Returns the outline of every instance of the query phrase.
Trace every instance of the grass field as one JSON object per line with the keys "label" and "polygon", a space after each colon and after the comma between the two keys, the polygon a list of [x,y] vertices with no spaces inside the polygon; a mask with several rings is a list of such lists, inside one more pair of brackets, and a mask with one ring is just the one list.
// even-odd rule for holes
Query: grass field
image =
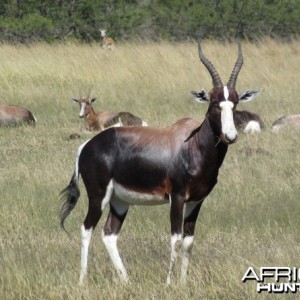
{"label": "grass field", "polygon": [[[130,276],[130,284],[125,286],[120,283],[101,241],[101,230],[106,218],[107,210],[95,231],[91,245],[89,260],[89,275],[87,283],[82,287],[78,285],[80,262],[80,227],[87,211],[87,197],[82,183],[80,201],[66,222],[70,238],[59,227],[58,215],[61,205],[58,194],[68,184],[74,168],[76,149],[93,134],[84,131],[78,107],[70,98],[79,96],[79,88],[85,93],[90,87],[97,100],[94,105],[97,110],[129,111],[141,117],[152,126],[167,126],[181,117],[189,116],[201,121],[204,117],[207,107],[192,101],[190,90],[211,89],[211,78],[199,60],[196,43],[184,44],[120,44],[115,51],[104,51],[97,45],[68,44],[20,46],[0,45],[0,103],[21,105],[31,110],[38,119],[37,127],[0,128],[0,299],[267,299],[273,299],[275,295],[257,294],[255,282],[242,283],[241,279],[248,267],[277,266],[299,267],[300,247],[300,152],[299,131],[287,130],[274,134],[269,130],[273,121],[284,114],[300,113],[300,42],[281,44],[268,39],[258,44],[243,43],[245,61],[237,83],[238,91],[260,87],[264,89],[258,99],[238,107],[260,113],[268,128],[259,135],[240,135],[238,143],[231,146],[220,171],[219,182],[202,207],[197,226],[187,284],[183,286],[176,282],[170,287],[165,286],[169,262],[169,206],[145,207],[131,207],[119,239],[119,249]],[[237,56],[237,45],[203,42],[203,50],[219,71],[224,83],[228,80]],[[69,141],[68,136],[73,133],[80,133],[81,139]],[[283,296],[293,299],[299,294]]]}

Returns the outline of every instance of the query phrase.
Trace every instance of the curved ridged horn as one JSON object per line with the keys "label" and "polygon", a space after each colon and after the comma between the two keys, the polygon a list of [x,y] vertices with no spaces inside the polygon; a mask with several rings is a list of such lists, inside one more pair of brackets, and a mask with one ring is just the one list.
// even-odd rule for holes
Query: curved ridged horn
{"label": "curved ridged horn", "polygon": [[87,96],[87,99],[89,99],[91,95],[91,88],[89,88]]}
{"label": "curved ridged horn", "polygon": [[198,47],[199,57],[201,61],[207,69],[209,72],[212,78],[213,83],[213,87],[223,87],[223,85],[219,75],[213,64],[205,57],[202,51],[201,46],[201,41],[199,37],[198,42]]}
{"label": "curved ridged horn", "polygon": [[243,64],[243,56],[242,54],[241,43],[239,39],[238,44],[238,57],[232,72],[229,80],[227,84],[227,85],[229,88],[233,88],[235,87],[237,78]]}

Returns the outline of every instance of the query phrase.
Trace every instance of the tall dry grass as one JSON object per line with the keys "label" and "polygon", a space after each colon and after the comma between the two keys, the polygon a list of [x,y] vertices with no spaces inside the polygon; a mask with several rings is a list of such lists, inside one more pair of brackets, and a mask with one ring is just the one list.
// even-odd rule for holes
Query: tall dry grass
{"label": "tall dry grass", "polygon": [[[61,204],[57,193],[67,185],[73,170],[77,147],[92,135],[84,131],[82,121],[78,117],[78,107],[69,100],[92,87],[92,95],[96,97],[95,108],[99,110],[130,111],[146,120],[151,126],[166,126],[184,115],[203,120],[207,107],[191,101],[190,90],[211,89],[211,80],[207,71],[199,62],[196,43],[185,44],[153,43],[119,45],[115,51],[104,51],[96,45],[69,44],[20,46],[0,45],[0,91],[1,103],[17,104],[32,109],[38,120],[37,127],[0,128],[0,189],[1,193],[0,224],[0,299],[254,299],[258,297],[254,283],[242,283],[241,278],[249,266],[298,266],[299,251],[300,169],[299,132],[291,130],[272,135],[270,128],[273,121],[284,114],[300,113],[299,88],[298,79],[300,72],[300,45],[298,41],[286,45],[267,40],[258,44],[243,43],[245,62],[237,83],[238,90],[262,87],[262,94],[253,102],[238,107],[260,113],[268,128],[259,135],[241,136],[237,144],[231,146],[220,172],[218,185],[204,203],[197,226],[187,285],[182,286],[177,283],[169,287],[164,286],[169,262],[169,207],[131,207],[119,240],[119,248],[131,278],[131,285],[121,285],[101,241],[101,231],[106,215],[106,211],[95,232],[90,251],[88,281],[82,288],[78,284],[80,253],[80,226],[87,210],[87,198],[82,184],[82,195],[76,208],[66,222],[71,238],[59,229],[58,214]],[[217,68],[224,82],[228,79],[236,59],[237,45],[203,42],[203,50]],[[81,133],[81,140],[68,141],[68,136],[74,132]],[[272,295],[260,294],[260,298],[272,298]]]}

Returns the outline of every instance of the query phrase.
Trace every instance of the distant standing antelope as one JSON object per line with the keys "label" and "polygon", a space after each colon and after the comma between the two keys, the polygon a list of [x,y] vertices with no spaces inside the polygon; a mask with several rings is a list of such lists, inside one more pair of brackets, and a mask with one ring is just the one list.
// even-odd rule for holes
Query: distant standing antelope
{"label": "distant standing antelope", "polygon": [[272,123],[272,131],[276,133],[280,130],[284,128],[295,128],[300,129],[300,114],[296,114],[294,115],[283,116],[281,117]]}
{"label": "distant standing antelope", "polygon": [[82,96],[78,99],[73,98],[72,101],[79,103],[80,109],[79,117],[85,119],[85,126],[87,130],[92,131],[102,131],[110,127],[129,126],[147,126],[147,123],[140,118],[128,112],[121,112],[117,113],[104,111],[95,111],[92,104],[97,98],[92,98],[88,95],[89,96]]}
{"label": "distant standing antelope", "polygon": [[32,112],[25,108],[13,105],[0,105],[0,126],[15,126],[23,124],[34,125],[36,124],[36,119]]}
{"label": "distant standing antelope", "polygon": [[[244,110],[243,111],[234,109],[236,110],[233,111],[233,116],[235,125],[237,129],[245,133],[258,133],[262,131],[265,127],[265,125],[263,121],[259,115],[253,112],[248,111]],[[261,90],[262,89],[257,89],[259,90],[255,90],[245,91],[244,94],[248,93],[251,95],[255,95],[255,97],[260,94]],[[192,96],[197,99],[200,96],[198,95],[204,91],[199,92],[191,91]],[[242,98],[246,95],[239,95],[240,98]]]}
{"label": "distant standing antelope", "polygon": [[235,88],[237,78],[243,63],[243,58],[240,42],[238,46],[238,57],[227,85],[223,84],[217,71],[211,62],[202,53],[200,39],[198,45],[199,56],[201,61],[210,73],[213,83],[213,87],[210,93],[203,92],[195,99],[201,103],[208,103],[208,108],[204,121],[200,123],[190,118],[181,119],[171,126],[165,129],[145,127],[125,127],[111,128],[100,133],[80,146],[77,153],[75,171],[69,184],[62,192],[63,205],[60,216],[60,223],[63,229],[65,220],[77,203],[80,193],[78,185],[80,174],[83,180],[89,200],[88,212],[81,228],[82,243],[81,248],[81,263],[80,282],[82,283],[87,273],[88,251],[92,234],[107,204],[111,207],[102,234],[104,244],[120,278],[124,281],[128,282],[128,276],[117,247],[117,239],[130,205],[149,205],[170,204],[171,242],[171,256],[169,270],[166,283],[171,284],[173,270],[179,251],[182,250],[181,282],[186,280],[188,265],[193,243],[195,225],[202,203],[216,185],[219,171],[225,157],[229,145],[237,141],[238,135],[233,119],[233,111],[239,102],[250,101],[255,97],[257,93],[243,93],[239,96]]}
{"label": "distant standing antelope", "polygon": [[108,37],[106,37],[106,33],[107,29],[103,29],[99,28],[100,36],[100,45],[102,48],[106,48],[110,50],[113,50],[114,46],[114,40],[112,38]]}

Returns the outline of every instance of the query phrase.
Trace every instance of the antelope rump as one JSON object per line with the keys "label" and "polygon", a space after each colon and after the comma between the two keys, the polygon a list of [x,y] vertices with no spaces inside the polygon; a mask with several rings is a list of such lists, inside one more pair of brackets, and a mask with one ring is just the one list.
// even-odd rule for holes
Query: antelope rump
{"label": "antelope rump", "polygon": [[0,126],[17,126],[22,124],[35,125],[36,123],[36,119],[32,112],[25,108],[13,105],[0,105]]}
{"label": "antelope rump", "polygon": [[81,228],[81,261],[80,282],[82,283],[87,273],[88,252],[92,234],[100,218],[105,207],[109,205],[109,214],[101,236],[114,266],[122,281],[128,282],[128,275],[117,248],[117,239],[130,205],[146,205],[166,204],[170,205],[171,252],[169,270],[167,276],[167,283],[171,284],[173,271],[179,251],[182,251],[182,259],[180,280],[184,282],[186,278],[193,241],[196,222],[202,203],[216,185],[219,171],[225,157],[229,145],[236,142],[239,137],[234,123],[233,112],[239,102],[252,100],[258,93],[243,93],[239,96],[235,88],[238,75],[243,63],[243,58],[240,42],[238,46],[238,57],[228,82],[224,86],[215,67],[203,54],[200,39],[198,43],[199,58],[211,75],[213,87],[209,93],[203,91],[195,96],[196,101],[209,104],[205,119],[201,123],[189,118],[182,118],[168,128],[132,127],[120,127],[107,129],[83,144],[78,149],[74,173],[69,184],[61,193],[63,203],[60,215],[60,223],[63,229],[65,220],[75,206],[80,196],[79,185],[79,176],[81,175],[86,189],[89,201],[88,212]]}
{"label": "antelope rump", "polygon": [[289,128],[300,129],[300,114],[297,114],[293,115],[283,116],[273,122],[272,126],[272,130],[275,134],[276,133],[282,129],[285,128]]}
{"label": "antelope rump", "polygon": [[[265,125],[263,121],[259,115],[253,112],[248,111],[244,110],[243,111],[237,110],[235,110],[233,114],[236,127],[241,131],[245,133],[258,133],[262,131],[265,127]],[[257,90],[259,91],[252,91],[258,93],[261,91]]]}

